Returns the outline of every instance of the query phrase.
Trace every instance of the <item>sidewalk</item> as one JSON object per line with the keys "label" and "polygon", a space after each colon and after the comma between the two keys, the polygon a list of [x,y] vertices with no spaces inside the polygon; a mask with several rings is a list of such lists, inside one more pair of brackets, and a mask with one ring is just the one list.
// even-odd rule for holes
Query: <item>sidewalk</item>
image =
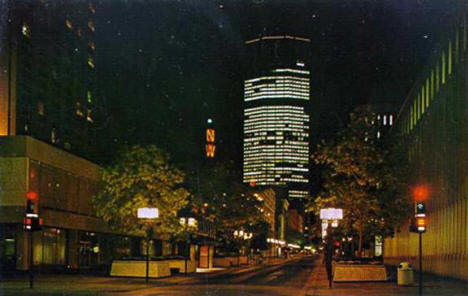
{"label": "sidewalk", "polygon": [[[417,283],[412,286],[398,286],[396,282],[392,281],[388,282],[371,282],[349,283],[333,283],[333,287],[329,289],[325,267],[320,259],[318,260],[313,271],[313,274],[307,286],[307,290],[305,294],[309,296],[330,295],[383,295],[387,296],[400,295],[418,295],[418,288]],[[468,295],[468,283],[459,280],[442,278],[434,275],[429,275],[425,274],[423,284],[423,295]],[[415,279],[417,279],[417,273],[415,273]]]}

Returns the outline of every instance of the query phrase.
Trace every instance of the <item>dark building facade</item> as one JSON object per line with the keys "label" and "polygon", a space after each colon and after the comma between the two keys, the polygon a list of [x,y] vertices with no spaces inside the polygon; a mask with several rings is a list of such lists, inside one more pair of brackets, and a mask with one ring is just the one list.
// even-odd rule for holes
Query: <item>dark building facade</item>
{"label": "dark building facade", "polygon": [[1,0],[0,5],[0,136],[28,135],[88,158],[96,158],[95,146],[96,138],[95,129],[98,119],[99,101],[96,88],[95,33],[96,33],[95,20],[96,7],[94,1],[67,1],[29,0],[25,1]]}
{"label": "dark building facade", "polygon": [[[439,44],[431,61],[408,95],[395,123],[396,132],[402,134],[406,142],[407,154],[410,162],[414,186],[421,185],[427,186],[429,193],[426,203],[428,224],[427,230],[423,235],[423,267],[425,271],[464,279],[468,279],[468,142],[468,81],[467,28],[466,15],[463,15],[443,41]],[[418,256],[418,234],[409,232],[409,222],[396,233],[394,237],[385,240],[384,249],[384,257],[387,262],[397,264],[402,261],[411,261],[415,267]]]}

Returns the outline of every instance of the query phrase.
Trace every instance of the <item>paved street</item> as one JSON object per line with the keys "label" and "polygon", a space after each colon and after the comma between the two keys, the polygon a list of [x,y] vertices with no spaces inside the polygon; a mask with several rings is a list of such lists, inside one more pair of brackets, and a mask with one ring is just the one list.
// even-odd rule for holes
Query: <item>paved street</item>
{"label": "paved street", "polygon": [[[317,257],[306,257],[286,261],[274,262],[270,264],[229,269],[213,273],[192,275],[188,277],[180,276],[152,280],[149,286],[145,285],[142,279],[134,279],[80,276],[75,275],[63,276],[39,276],[34,290],[27,289],[27,280],[23,279],[4,281],[0,284],[0,295],[51,295],[92,295],[121,296],[144,295],[186,295],[190,296],[207,295],[240,295],[244,296],[253,295],[297,295],[301,296],[334,295],[417,295],[417,287],[398,287],[395,282],[373,283],[346,283],[334,284],[333,288],[328,288],[324,268]],[[444,279],[426,276],[424,295],[468,295],[468,289],[466,283],[460,281]]]}

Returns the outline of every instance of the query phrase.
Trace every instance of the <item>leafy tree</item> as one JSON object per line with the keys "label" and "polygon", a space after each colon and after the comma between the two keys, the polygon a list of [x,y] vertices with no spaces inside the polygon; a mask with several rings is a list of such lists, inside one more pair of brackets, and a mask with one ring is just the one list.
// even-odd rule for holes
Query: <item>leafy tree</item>
{"label": "leafy tree", "polygon": [[392,234],[393,229],[399,226],[409,214],[409,200],[407,196],[407,167],[398,141],[394,139],[384,141],[376,137],[378,125],[374,124],[375,115],[366,109],[361,109],[351,114],[349,126],[339,133],[335,141],[323,142],[317,146],[317,151],[313,156],[314,162],[323,167],[322,180],[322,189],[311,207],[318,213],[321,208],[331,207],[344,208],[344,218],[341,222],[341,227],[349,233],[357,233],[359,237],[359,255],[362,251],[363,239],[365,235],[376,234],[387,236]]}
{"label": "leafy tree", "polygon": [[154,229],[156,233],[172,236],[176,236],[184,231],[177,215],[178,211],[188,204],[189,191],[183,187],[184,175],[181,171],[171,166],[169,156],[154,146],[141,147],[135,145],[119,154],[118,159],[111,165],[102,170],[102,191],[93,199],[97,215],[106,221],[113,227],[137,234],[144,234],[142,220],[137,218],[137,209],[143,207],[155,207],[159,209],[159,217],[154,223],[158,225]]}
{"label": "leafy tree", "polygon": [[260,210],[261,202],[256,199],[248,186],[239,182],[240,176],[229,162],[218,161],[206,167],[196,176],[192,176],[191,181],[194,192],[197,192],[200,212],[206,216],[210,217],[217,227],[217,233],[218,239],[228,242],[233,240],[233,231],[243,229],[250,232],[254,232],[258,223],[262,221],[263,216]]}

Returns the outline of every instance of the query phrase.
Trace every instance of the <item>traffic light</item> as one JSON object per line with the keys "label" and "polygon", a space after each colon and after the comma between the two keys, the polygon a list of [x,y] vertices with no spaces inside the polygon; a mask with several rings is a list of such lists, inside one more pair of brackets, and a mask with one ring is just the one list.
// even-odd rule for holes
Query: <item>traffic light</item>
{"label": "traffic light", "polygon": [[413,191],[413,197],[416,202],[417,200],[417,202],[426,200],[429,194],[429,191],[427,187],[423,185],[418,185],[420,186],[416,186]]}
{"label": "traffic light", "polygon": [[27,202],[26,206],[26,210],[25,213],[27,217],[34,217],[34,214],[38,215],[37,214],[38,210],[37,206],[38,196],[37,198],[37,193],[33,191],[30,191],[26,193]]}
{"label": "traffic light", "polygon": [[30,191],[26,193],[27,202],[26,200],[25,218],[24,221],[25,229],[28,231],[36,231],[41,230],[42,224],[42,218],[39,218],[38,209],[38,197],[37,193],[33,191]]}
{"label": "traffic light", "polygon": [[425,203],[422,201],[417,201],[415,207],[415,217],[425,217],[426,215],[426,210]]}
{"label": "traffic light", "polygon": [[416,221],[417,231],[420,232],[425,232],[426,228],[426,218],[425,216],[423,217],[416,217]]}

